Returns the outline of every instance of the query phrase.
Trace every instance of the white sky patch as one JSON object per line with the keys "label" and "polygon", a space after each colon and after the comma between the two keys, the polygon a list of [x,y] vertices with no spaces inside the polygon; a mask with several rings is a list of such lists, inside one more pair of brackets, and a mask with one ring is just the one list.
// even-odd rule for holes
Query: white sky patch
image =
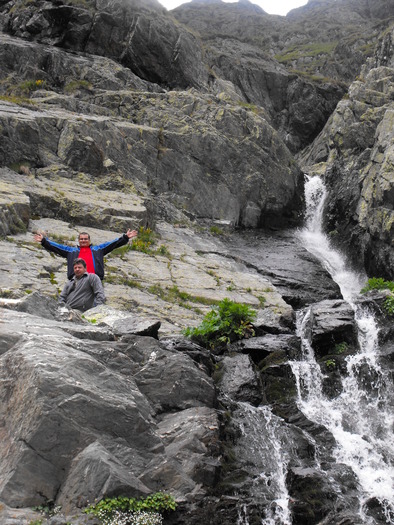
{"label": "white sky patch", "polygon": [[[252,4],[253,3],[261,7],[266,13],[271,14],[275,14],[284,16],[291,10],[295,8],[300,7],[307,4],[307,0],[252,0]],[[187,3],[187,0],[158,0],[168,10],[173,9],[184,3]],[[233,0],[222,0],[227,2],[231,2]]]}

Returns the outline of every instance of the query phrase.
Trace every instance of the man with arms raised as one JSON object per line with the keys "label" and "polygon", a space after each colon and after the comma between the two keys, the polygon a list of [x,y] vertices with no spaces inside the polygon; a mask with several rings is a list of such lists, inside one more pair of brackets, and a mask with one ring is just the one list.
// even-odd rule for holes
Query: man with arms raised
{"label": "man with arms raised", "polygon": [[72,278],[74,274],[73,266],[75,259],[80,258],[85,261],[88,273],[96,274],[102,280],[104,277],[104,256],[117,248],[127,244],[129,240],[137,236],[137,231],[128,229],[128,231],[120,237],[112,241],[96,245],[91,244],[90,235],[85,232],[81,232],[78,238],[79,242],[79,246],[73,247],[56,243],[40,233],[34,234],[34,240],[41,243],[42,246],[49,251],[61,256],[67,259],[67,273],[68,279]]}

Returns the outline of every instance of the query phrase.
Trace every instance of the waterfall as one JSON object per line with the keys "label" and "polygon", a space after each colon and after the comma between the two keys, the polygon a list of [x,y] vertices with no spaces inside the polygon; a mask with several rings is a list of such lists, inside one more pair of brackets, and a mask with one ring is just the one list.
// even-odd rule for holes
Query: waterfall
{"label": "waterfall", "polygon": [[[368,278],[364,275],[352,272],[344,257],[336,250],[331,247],[328,237],[322,232],[322,216],[326,194],[323,182],[319,177],[311,177],[306,184],[307,219],[305,228],[297,234],[306,249],[318,258],[340,287],[343,298],[353,307],[358,330],[359,352],[347,358],[347,375],[342,380],[342,393],[334,399],[329,399],[323,394],[322,383],[324,378],[304,329],[308,322],[309,311],[304,312],[299,317],[298,328],[303,344],[303,357],[301,361],[295,361],[290,364],[297,379],[298,405],[308,419],[327,428],[332,434],[336,442],[335,455],[337,461],[350,467],[356,476],[360,487],[359,510],[361,523],[371,525],[376,522],[366,513],[365,503],[369,500],[378,501],[388,524],[394,524],[394,445],[393,432],[394,418],[392,409],[393,389],[390,378],[380,366],[378,358],[378,329],[372,314],[355,304],[355,299]],[[365,376],[371,381],[365,385]]]}
{"label": "waterfall", "polygon": [[[291,517],[288,504],[289,498],[285,481],[289,456],[288,451],[290,447],[288,432],[282,423],[281,419],[273,414],[268,406],[255,407],[245,402],[238,402],[238,406],[232,417],[237,421],[241,434],[236,447],[247,461],[249,475],[251,482],[249,493],[256,502],[263,503],[265,515],[260,522],[264,525],[291,525]],[[249,525],[247,506],[241,506],[238,511],[237,525]]]}

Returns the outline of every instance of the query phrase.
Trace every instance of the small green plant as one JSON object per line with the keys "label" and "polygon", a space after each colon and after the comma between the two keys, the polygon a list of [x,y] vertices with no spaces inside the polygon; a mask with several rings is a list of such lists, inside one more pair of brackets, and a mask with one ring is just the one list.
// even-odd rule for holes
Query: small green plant
{"label": "small green plant", "polygon": [[[33,510],[39,512],[46,517],[50,517],[54,516],[60,512],[61,510],[61,506],[57,505],[55,505],[53,501],[49,501],[45,504],[33,507]],[[42,520],[36,520],[41,524]]]}
{"label": "small green plant", "polygon": [[170,252],[167,247],[168,246],[163,245],[159,245],[161,246],[156,250],[156,254],[161,255],[166,257],[171,258],[171,256]]}
{"label": "small green plant", "polygon": [[331,370],[336,368],[336,363],[334,359],[329,359],[325,361],[325,364],[327,368]]}
{"label": "small green plant", "polygon": [[39,89],[42,89],[46,87],[46,83],[45,80],[39,80],[29,80],[24,82],[19,85],[19,87],[22,92],[29,93],[33,92]]}
{"label": "small green plant", "polygon": [[140,227],[138,231],[138,236],[133,239],[132,243],[116,249],[112,253],[112,255],[116,255],[121,257],[129,251],[137,251],[142,252],[148,254],[153,254],[152,246],[156,241],[156,236],[153,231],[149,228]]}
{"label": "small green plant", "polygon": [[220,284],[220,280],[219,276],[217,276],[213,270],[207,270],[207,274],[214,278],[216,281],[217,286],[221,285]]}
{"label": "small green plant", "polygon": [[65,85],[64,90],[67,93],[73,93],[81,89],[89,91],[91,90],[93,86],[92,85],[89,81],[85,80],[72,80]]}
{"label": "small green plant", "polygon": [[42,525],[43,522],[42,519],[35,519],[37,520],[33,520],[29,522],[29,525]]}
{"label": "small green plant", "polygon": [[159,284],[155,284],[150,286],[148,290],[151,293],[160,297],[162,300],[173,303],[183,303],[186,301],[191,300],[191,296],[186,292],[180,291],[178,287],[174,285],[168,288],[162,288]]}
{"label": "small green plant", "polygon": [[162,521],[162,514],[169,511],[174,511],[176,508],[176,503],[173,496],[159,492],[143,498],[137,499],[120,496],[115,498],[105,498],[97,503],[86,508],[84,512],[99,517],[103,525],[161,525]]}
{"label": "small green plant", "polygon": [[265,306],[266,301],[266,297],[262,296],[256,296],[256,297],[259,301],[261,309],[262,308],[266,307]]}
{"label": "small green plant", "polygon": [[394,294],[392,293],[387,297],[384,302],[383,307],[387,314],[391,316],[394,316]]}
{"label": "small green plant", "polygon": [[388,315],[394,316],[394,281],[387,281],[382,278],[378,278],[374,277],[369,279],[366,285],[361,289],[361,293],[365,293],[371,290],[389,290],[390,294],[385,300],[383,304],[383,308]]}
{"label": "small green plant", "polygon": [[341,354],[347,351],[348,347],[348,343],[344,342],[342,342],[337,344],[336,343],[334,350],[336,354]]}
{"label": "small green plant", "polygon": [[214,235],[223,235],[224,233],[222,229],[219,227],[214,225],[210,227],[210,233]]}
{"label": "small green plant", "polygon": [[234,302],[226,298],[219,302],[219,304],[206,314],[201,324],[195,328],[187,328],[183,334],[206,347],[214,348],[218,346],[232,342],[236,340],[253,336],[254,332],[252,324],[256,317],[256,312],[248,305]]}

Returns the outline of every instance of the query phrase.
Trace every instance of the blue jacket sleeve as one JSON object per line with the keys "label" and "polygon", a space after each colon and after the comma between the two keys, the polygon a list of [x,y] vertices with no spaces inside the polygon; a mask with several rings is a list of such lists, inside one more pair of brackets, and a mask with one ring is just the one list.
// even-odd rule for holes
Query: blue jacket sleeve
{"label": "blue jacket sleeve", "polygon": [[114,240],[109,242],[94,246],[93,250],[102,250],[104,256],[105,255],[109,253],[115,249],[125,245],[128,243],[129,239],[127,235],[123,234],[122,236]]}
{"label": "blue jacket sleeve", "polygon": [[56,243],[52,241],[45,237],[44,237],[41,242],[42,246],[49,251],[54,253],[60,256],[67,258],[69,253],[77,250],[76,249],[76,248]]}

